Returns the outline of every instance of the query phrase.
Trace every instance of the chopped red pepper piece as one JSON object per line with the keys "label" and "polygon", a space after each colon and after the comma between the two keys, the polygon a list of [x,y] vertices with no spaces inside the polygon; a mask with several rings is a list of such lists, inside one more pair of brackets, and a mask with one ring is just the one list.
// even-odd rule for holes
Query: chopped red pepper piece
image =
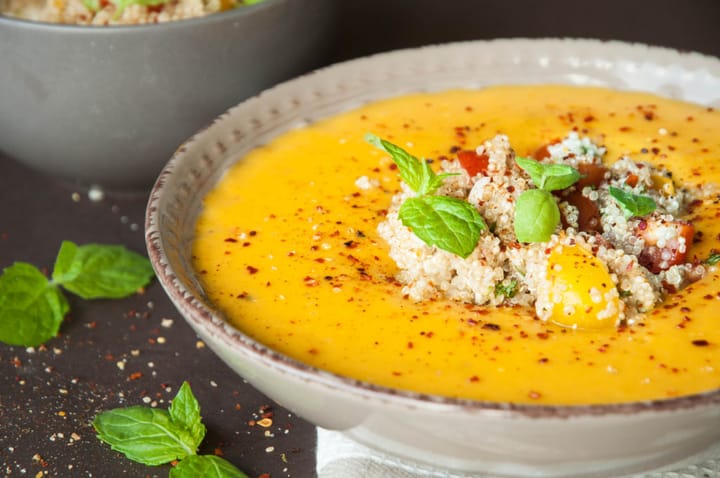
{"label": "chopped red pepper piece", "polygon": [[479,154],[475,151],[471,150],[462,150],[457,152],[458,159],[461,165],[466,171],[471,178],[478,174],[486,174],[488,166],[489,158],[486,154]]}

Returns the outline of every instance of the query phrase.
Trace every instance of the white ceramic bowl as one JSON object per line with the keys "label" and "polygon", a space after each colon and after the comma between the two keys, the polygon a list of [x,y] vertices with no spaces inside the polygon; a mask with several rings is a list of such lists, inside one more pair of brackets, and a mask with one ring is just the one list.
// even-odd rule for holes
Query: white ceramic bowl
{"label": "white ceramic bowl", "polygon": [[298,125],[356,107],[368,101],[413,91],[426,91],[460,87],[478,88],[494,84],[560,83],[605,86],[625,90],[640,90],[715,106],[720,105],[720,60],[695,54],[623,43],[576,40],[500,40],[443,45],[390,53],[344,63],[280,85],[230,110],[207,129],[186,142],[163,170],[153,190],[147,212],[147,244],[160,281],[183,316],[212,349],[237,372],[270,397],[310,421],[325,428],[343,430],[360,442],[405,459],[460,471],[505,476],[599,477],[617,476],[698,461],[710,456],[720,443],[720,391],[672,399],[611,405],[573,406],[538,406],[451,399],[377,387],[315,369],[275,352],[230,326],[208,301],[191,265],[190,252],[194,224],[203,198],[231,164],[249,150]]}

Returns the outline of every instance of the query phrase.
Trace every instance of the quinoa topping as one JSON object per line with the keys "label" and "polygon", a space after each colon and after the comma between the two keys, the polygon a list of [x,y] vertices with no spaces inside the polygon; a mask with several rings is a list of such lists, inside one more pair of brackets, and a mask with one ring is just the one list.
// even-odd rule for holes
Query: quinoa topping
{"label": "quinoa topping", "polygon": [[688,262],[688,251],[693,242],[694,226],[682,218],[698,198],[675,184],[669,170],[623,156],[610,165],[604,163],[605,148],[571,131],[564,139],[538,149],[533,158],[541,165],[567,165],[581,173],[574,184],[551,193],[561,219],[546,242],[522,242],[518,240],[516,219],[518,200],[524,192],[537,188],[526,171],[520,166],[507,136],[501,134],[489,139],[474,150],[456,152],[456,158],[441,160],[439,173],[445,180],[434,194],[462,199],[474,206],[488,225],[481,233],[472,254],[464,258],[420,239],[402,220],[400,210],[404,202],[416,195],[405,183],[393,199],[385,220],[378,225],[378,233],[390,246],[389,254],[399,268],[397,278],[403,285],[403,292],[415,302],[444,297],[473,304],[534,307],[537,317],[575,328],[629,325],[639,321],[669,294],[685,287],[705,274],[703,264]]}

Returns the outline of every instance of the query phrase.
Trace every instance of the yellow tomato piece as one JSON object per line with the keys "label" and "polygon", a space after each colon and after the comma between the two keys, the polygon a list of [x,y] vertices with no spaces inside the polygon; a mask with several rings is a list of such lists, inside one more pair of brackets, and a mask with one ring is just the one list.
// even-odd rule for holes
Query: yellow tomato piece
{"label": "yellow tomato piece", "polygon": [[571,246],[561,245],[554,248],[549,255],[547,267],[548,293],[547,303],[551,305],[550,320],[560,325],[574,328],[589,329],[596,329],[615,326],[621,311],[621,303],[617,289],[605,264],[583,247],[576,244]]}

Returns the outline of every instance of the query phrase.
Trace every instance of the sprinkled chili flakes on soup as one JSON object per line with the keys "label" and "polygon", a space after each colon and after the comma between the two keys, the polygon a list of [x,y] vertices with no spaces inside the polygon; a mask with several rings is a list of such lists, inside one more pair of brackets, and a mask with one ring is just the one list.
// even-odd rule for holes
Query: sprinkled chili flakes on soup
{"label": "sprinkled chili flakes on soup", "polygon": [[672,397],[718,388],[720,331],[714,311],[720,306],[720,289],[716,259],[720,241],[719,140],[720,114],[711,109],[645,94],[562,86],[515,86],[406,96],[374,103],[283,135],[240,160],[208,196],[197,224],[194,253],[208,295],[238,328],[263,343],[301,361],[346,376],[396,388],[455,397],[516,402],[567,404],[604,403]]}

